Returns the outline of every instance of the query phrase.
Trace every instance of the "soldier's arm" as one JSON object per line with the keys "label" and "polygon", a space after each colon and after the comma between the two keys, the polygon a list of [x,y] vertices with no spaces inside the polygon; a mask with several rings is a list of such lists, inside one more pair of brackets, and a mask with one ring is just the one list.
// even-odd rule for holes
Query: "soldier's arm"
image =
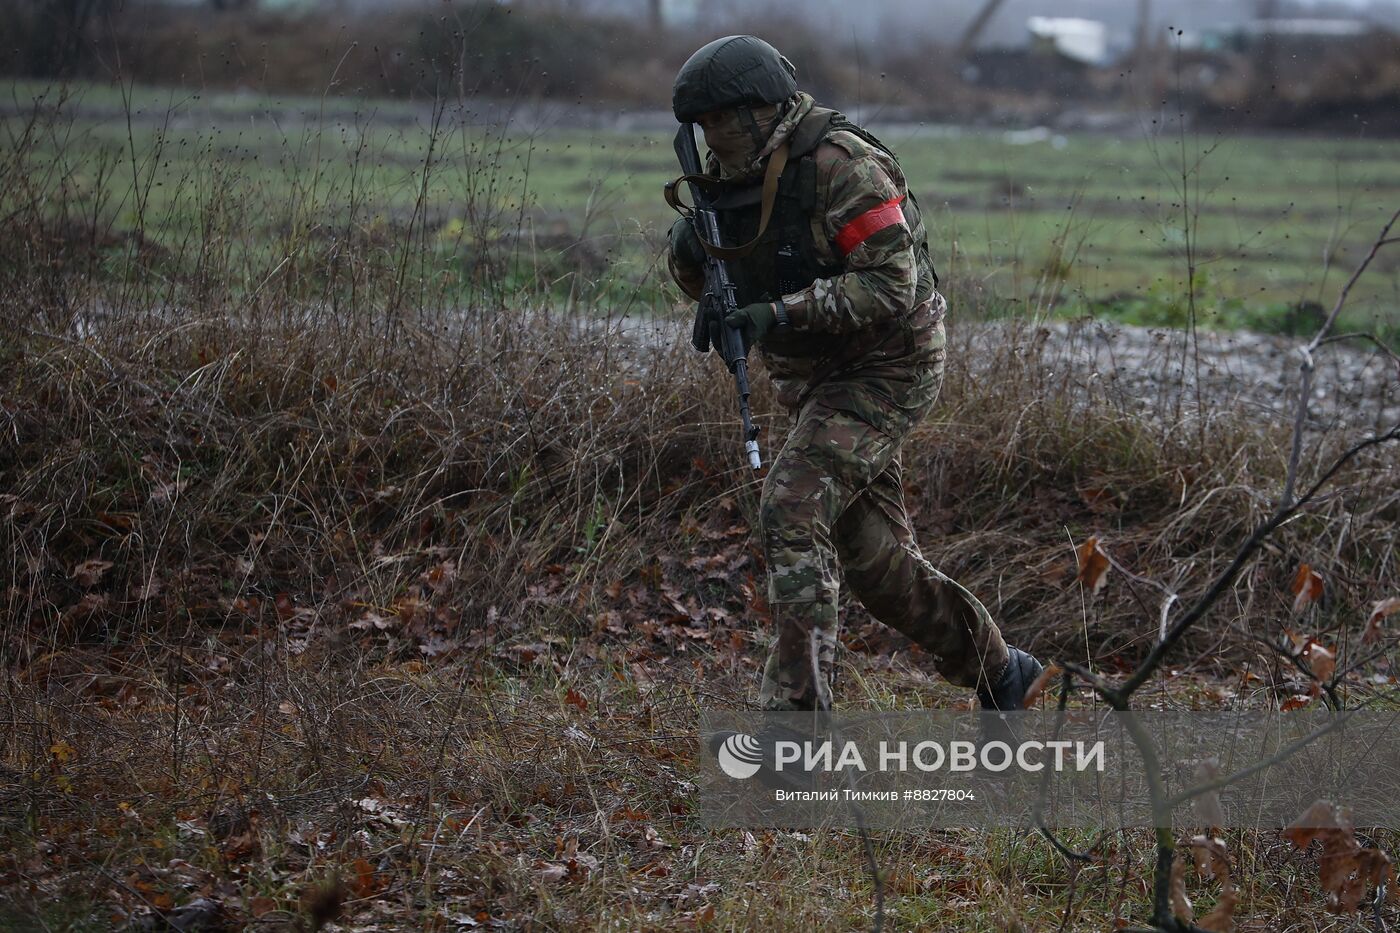
{"label": "soldier's arm", "polygon": [[853,152],[828,142],[817,152],[818,172],[828,177],[823,227],[834,258],[847,269],[841,275],[820,279],[799,292],[783,296],[783,302],[794,330],[846,333],[904,314],[914,304],[918,273],[912,237],[901,210],[902,187],[872,150],[856,148]]}

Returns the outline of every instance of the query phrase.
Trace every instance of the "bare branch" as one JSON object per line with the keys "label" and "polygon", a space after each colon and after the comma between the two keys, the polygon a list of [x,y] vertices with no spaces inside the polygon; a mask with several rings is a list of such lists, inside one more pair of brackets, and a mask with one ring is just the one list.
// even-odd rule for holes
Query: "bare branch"
{"label": "bare branch", "polygon": [[1327,682],[1320,681],[1310,668],[1305,664],[1301,655],[1288,651],[1282,646],[1262,636],[1246,633],[1246,637],[1257,642],[1287,661],[1302,675],[1317,684],[1327,695],[1326,705],[1335,710],[1340,710],[1342,706],[1340,699],[1336,693],[1336,685],[1340,680],[1340,675]]}
{"label": "bare branch", "polygon": [[1055,850],[1065,857],[1073,861],[1086,862],[1092,863],[1097,860],[1096,856],[1086,852],[1081,853],[1070,848],[1060,841],[1049,828],[1042,823],[1036,827],[1040,833],[1051,845]]}

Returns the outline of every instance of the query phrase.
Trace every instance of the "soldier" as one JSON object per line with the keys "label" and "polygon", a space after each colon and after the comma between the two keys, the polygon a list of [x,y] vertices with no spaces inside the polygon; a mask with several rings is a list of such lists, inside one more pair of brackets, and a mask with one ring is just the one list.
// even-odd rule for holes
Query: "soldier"
{"label": "soldier", "polygon": [[[709,152],[707,167],[724,243],[704,245],[684,216],[671,228],[669,266],[674,279],[692,299],[702,294],[704,249],[729,260],[741,307],[726,318],[760,349],[792,429],[768,472],[761,496],[760,523],[777,636],[763,673],[760,703],[767,710],[830,708],[830,681],[837,635],[838,561],[849,587],[876,619],[906,635],[931,653],[939,672],[953,684],[974,688],[985,710],[1016,710],[1042,667],[1029,653],[1007,647],[988,611],[972,593],[928,564],[918,549],[902,499],[900,447],[935,402],[945,365],[944,298],[938,291],[920,213],[895,156],[878,139],[797,89],[794,66],[767,42],[752,36],[731,36],[708,43],[689,58],[674,81],[673,110],[678,121],[700,124]],[[697,319],[697,348],[718,324]]]}

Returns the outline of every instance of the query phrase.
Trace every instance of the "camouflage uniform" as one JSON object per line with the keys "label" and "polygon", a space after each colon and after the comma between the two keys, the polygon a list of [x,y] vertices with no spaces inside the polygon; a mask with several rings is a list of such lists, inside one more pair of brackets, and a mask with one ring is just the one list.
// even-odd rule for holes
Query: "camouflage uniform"
{"label": "camouflage uniform", "polygon": [[[788,410],[792,429],[765,479],[761,502],[761,530],[768,566],[770,599],[779,633],[765,668],[760,701],[768,709],[810,709],[820,699],[827,701],[837,633],[838,562],[853,592],[875,618],[905,634],[932,654],[939,672],[953,684],[981,688],[995,682],[1007,664],[1008,650],[988,612],[975,596],[930,565],[919,552],[902,499],[900,448],[933,406],[942,381],[946,351],[943,317],[946,307],[922,247],[922,225],[900,218],[852,243],[852,224],[909,193],[895,158],[837,120],[809,153],[815,168],[815,199],[806,217],[816,262],[828,273],[791,292],[776,289],[760,258],[749,291],[783,303],[791,325],[770,332],[759,345],[781,402]],[[832,119],[804,93],[793,100],[753,165],[754,172],[783,139],[799,139],[806,121]],[[669,263],[674,278],[690,296],[700,297],[704,273],[673,250]],[[709,171],[725,175],[713,159]],[[821,674],[814,683],[813,658]]]}

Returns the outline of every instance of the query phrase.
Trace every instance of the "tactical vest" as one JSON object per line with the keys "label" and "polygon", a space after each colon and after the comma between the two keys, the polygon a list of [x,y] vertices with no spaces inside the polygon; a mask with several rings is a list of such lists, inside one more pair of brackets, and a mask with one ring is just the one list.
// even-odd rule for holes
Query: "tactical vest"
{"label": "tactical vest", "polygon": [[[815,280],[845,273],[845,266],[824,264],[814,245],[812,215],[817,206],[815,149],[833,132],[846,130],[886,154],[898,164],[897,156],[876,137],[832,109],[814,108],[791,136],[789,161],[780,177],[770,223],[748,256],[729,262],[739,305],[775,300],[808,287]],[[760,216],[761,183],[726,189],[713,200],[724,244],[747,243],[757,234]],[[920,272],[915,305],[929,297],[938,280],[929,255],[926,230],[915,198],[911,190],[902,205],[906,223],[913,235]],[[829,344],[829,335],[772,332],[764,342],[765,348],[785,355],[808,356]]]}

